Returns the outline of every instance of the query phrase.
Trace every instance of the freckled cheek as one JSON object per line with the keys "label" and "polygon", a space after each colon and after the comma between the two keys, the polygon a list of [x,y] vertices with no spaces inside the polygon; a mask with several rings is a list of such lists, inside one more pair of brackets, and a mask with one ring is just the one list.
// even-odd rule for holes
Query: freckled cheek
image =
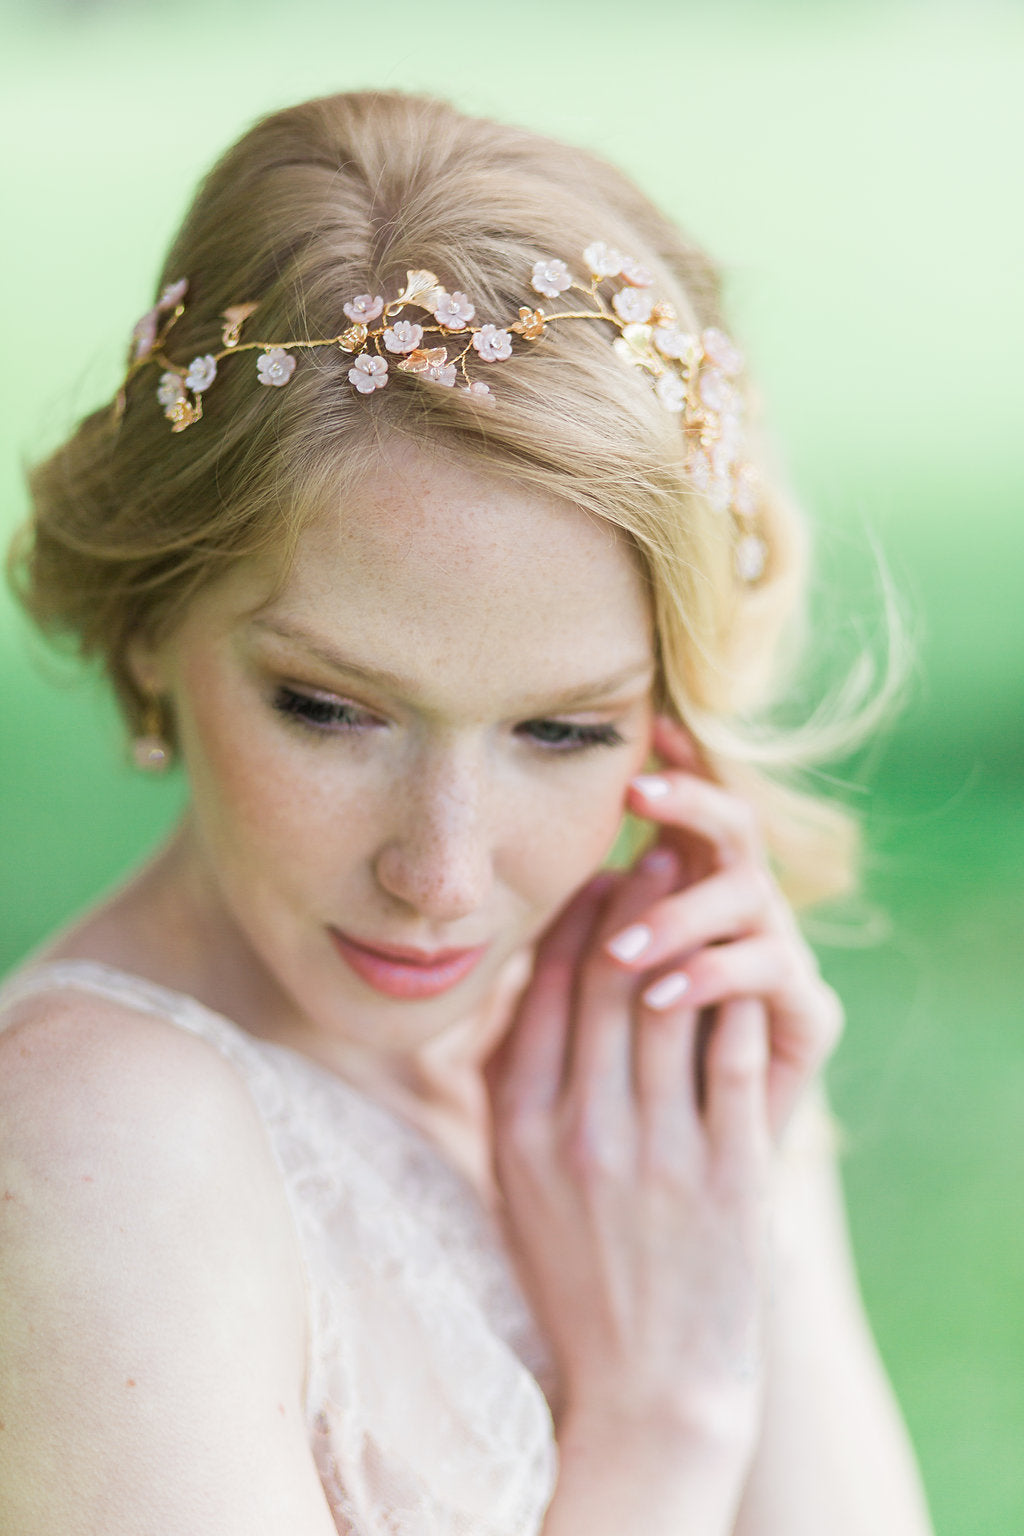
{"label": "freckled cheek", "polygon": [[627,784],[633,771],[632,767],[606,775],[596,775],[582,783],[576,778],[559,793],[525,799],[510,836],[505,837],[507,882],[523,890],[530,890],[533,905],[551,914],[602,865],[621,828]]}
{"label": "freckled cheek", "polygon": [[249,869],[270,859],[278,873],[293,865],[309,873],[319,864],[337,866],[337,835],[359,824],[360,791],[357,777],[330,772],[331,742],[303,744],[260,708],[249,705],[228,707],[227,696],[205,691],[181,720],[182,747],[190,778],[195,815],[207,843],[222,856]]}

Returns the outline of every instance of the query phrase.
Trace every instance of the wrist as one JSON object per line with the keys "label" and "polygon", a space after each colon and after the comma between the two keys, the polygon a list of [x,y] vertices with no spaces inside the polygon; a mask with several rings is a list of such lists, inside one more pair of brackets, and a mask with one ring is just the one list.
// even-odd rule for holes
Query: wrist
{"label": "wrist", "polygon": [[625,1392],[603,1402],[567,1397],[556,1419],[559,1445],[591,1448],[596,1456],[606,1448],[623,1447],[655,1464],[677,1465],[680,1460],[730,1464],[750,1457],[758,1438],[763,1401],[762,1382],[759,1375],[747,1381],[679,1394],[663,1394],[655,1400],[634,1401]]}
{"label": "wrist", "polygon": [[724,1418],[686,1425],[675,1414],[641,1415],[624,1411],[566,1410],[558,1427],[560,1477],[543,1536],[576,1536],[583,1529],[591,1536],[620,1536],[623,1530],[643,1530],[646,1536],[676,1536],[683,1529],[691,1536],[727,1536],[733,1529],[754,1446],[748,1426]]}

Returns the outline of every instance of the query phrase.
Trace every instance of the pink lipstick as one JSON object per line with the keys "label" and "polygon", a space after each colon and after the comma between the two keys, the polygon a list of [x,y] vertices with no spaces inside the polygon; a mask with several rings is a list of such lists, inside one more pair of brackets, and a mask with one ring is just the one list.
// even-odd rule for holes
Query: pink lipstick
{"label": "pink lipstick", "polygon": [[428,952],[400,946],[371,946],[357,941],[333,928],[328,930],[338,952],[354,972],[367,984],[387,996],[403,999],[420,999],[438,995],[455,986],[467,976],[485,952],[486,944],[469,949]]}

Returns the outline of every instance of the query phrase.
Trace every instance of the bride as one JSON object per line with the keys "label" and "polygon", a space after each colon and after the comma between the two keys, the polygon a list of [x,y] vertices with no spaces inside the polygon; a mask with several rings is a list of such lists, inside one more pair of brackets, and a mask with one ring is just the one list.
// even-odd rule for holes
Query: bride
{"label": "bride", "polygon": [[852,841],[842,815],[768,779],[757,755],[787,767],[805,745],[765,726],[804,583],[801,526],[761,463],[741,358],[723,323],[710,263],[620,175],[586,154],[413,97],[370,93],[313,101],[259,122],[206,178],[167,259],[157,301],[135,328],[124,386],[33,474],[34,517],[12,556],[16,583],[32,616],[105,664],[146,772],[179,758],[191,790],[183,821],[153,859],[20,967],[0,996],[0,1459],[0,1527],[23,1536],[385,1536],[879,1536],[922,1536],[929,1528],[910,1450],[856,1295],[819,1076],[842,1021],[791,911],[849,883]]}

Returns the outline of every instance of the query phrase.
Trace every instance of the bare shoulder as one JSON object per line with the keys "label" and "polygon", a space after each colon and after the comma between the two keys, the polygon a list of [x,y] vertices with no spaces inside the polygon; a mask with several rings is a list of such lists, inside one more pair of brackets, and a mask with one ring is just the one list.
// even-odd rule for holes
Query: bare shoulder
{"label": "bare shoulder", "polygon": [[209,1042],[167,1021],[113,1000],[70,988],[25,998],[13,1011],[8,1027],[0,1032],[0,1126],[6,1143],[15,1136],[24,1151],[35,1144],[51,1166],[90,1147],[100,1156],[122,1136],[137,1133],[155,1162],[140,1158],[134,1171],[139,1179],[162,1176],[169,1159],[193,1157],[204,1125],[226,1143],[242,1137],[241,1153],[262,1146],[258,1116],[239,1075]]}
{"label": "bare shoulder", "polygon": [[[325,1507],[306,1446],[301,1411],[306,1342],[304,1282],[285,1194],[262,1123],[239,1075],[207,1041],[126,1006],[71,990],[24,1000],[0,1036],[0,1337],[0,1527],[36,1536],[68,1529],[132,1536],[145,1509],[161,1530],[274,1530],[267,1513],[307,1511],[290,1529],[320,1533]],[[245,1492],[260,1466],[264,1484]]]}

